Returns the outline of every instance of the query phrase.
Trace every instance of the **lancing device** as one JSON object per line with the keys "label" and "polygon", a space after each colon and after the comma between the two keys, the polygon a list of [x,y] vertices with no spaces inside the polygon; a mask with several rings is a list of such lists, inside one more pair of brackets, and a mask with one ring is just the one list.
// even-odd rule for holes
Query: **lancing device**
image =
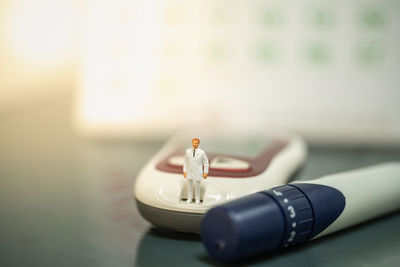
{"label": "lancing device", "polygon": [[201,229],[201,238],[206,249],[212,257],[222,261],[232,261],[249,257],[254,255],[261,254],[304,243],[310,240],[329,234],[394,211],[400,208],[400,163],[386,163],[365,168],[330,175],[317,179],[303,182],[299,181],[256,193],[210,209],[203,218]]}

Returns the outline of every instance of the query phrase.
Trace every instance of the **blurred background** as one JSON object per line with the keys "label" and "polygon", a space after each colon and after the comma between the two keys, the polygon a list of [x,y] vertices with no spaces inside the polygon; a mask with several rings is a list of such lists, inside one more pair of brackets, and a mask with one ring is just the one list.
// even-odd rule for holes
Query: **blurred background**
{"label": "blurred background", "polygon": [[128,137],[161,137],[192,124],[224,123],[240,125],[283,126],[300,132],[312,142],[375,145],[398,145],[400,141],[400,89],[400,54],[397,48],[400,44],[399,19],[400,1],[391,0],[381,1],[271,1],[263,0],[241,1],[185,1],[175,0],[153,1],[96,1],[2,0],[0,10],[0,115],[15,111],[33,103],[43,103],[55,98],[71,96],[71,119],[75,133],[83,136]]}
{"label": "blurred background", "polygon": [[[132,192],[134,179],[144,164],[157,152],[172,133],[193,125],[230,124],[241,127],[285,127],[300,133],[309,143],[310,153],[303,169],[293,179],[307,179],[387,161],[400,160],[400,0],[300,0],[294,1],[242,0],[123,0],[105,1],[83,0],[0,0],[0,215],[0,259],[5,266],[47,265],[52,266],[133,266],[178,265],[204,266],[216,264],[206,254],[198,237],[159,234],[138,214]],[[396,214],[309,245],[264,259],[272,266],[319,266],[399,266],[400,228],[400,215]]]}

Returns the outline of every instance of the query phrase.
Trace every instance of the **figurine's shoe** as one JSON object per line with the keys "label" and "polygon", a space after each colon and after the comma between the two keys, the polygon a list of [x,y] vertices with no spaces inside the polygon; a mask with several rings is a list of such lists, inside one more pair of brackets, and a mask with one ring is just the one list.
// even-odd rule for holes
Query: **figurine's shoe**
{"label": "figurine's shoe", "polygon": [[188,204],[192,203],[192,200],[188,199],[187,199],[186,203]]}

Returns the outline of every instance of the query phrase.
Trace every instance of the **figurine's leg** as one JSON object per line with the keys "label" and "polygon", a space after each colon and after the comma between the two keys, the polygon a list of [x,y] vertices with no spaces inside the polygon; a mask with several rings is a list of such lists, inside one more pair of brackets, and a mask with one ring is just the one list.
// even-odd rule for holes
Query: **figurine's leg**
{"label": "figurine's leg", "polygon": [[187,188],[187,193],[188,191],[187,197],[187,201],[185,202],[190,203],[191,203],[193,198],[193,181],[192,179],[188,179]]}
{"label": "figurine's leg", "polygon": [[201,181],[196,181],[196,189],[195,198],[196,204],[199,204],[200,202],[201,186]]}

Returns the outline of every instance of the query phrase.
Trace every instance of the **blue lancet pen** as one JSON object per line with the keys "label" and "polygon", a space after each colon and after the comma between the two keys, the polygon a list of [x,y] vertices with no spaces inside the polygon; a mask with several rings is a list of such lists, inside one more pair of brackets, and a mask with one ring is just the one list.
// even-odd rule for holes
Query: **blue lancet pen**
{"label": "blue lancet pen", "polygon": [[211,256],[221,261],[233,261],[257,255],[274,251],[306,242],[394,211],[400,208],[400,163],[386,163],[361,169],[329,175],[321,178],[302,182],[298,181],[253,194],[213,208],[207,212],[202,221],[201,230],[201,238],[206,249]]}

